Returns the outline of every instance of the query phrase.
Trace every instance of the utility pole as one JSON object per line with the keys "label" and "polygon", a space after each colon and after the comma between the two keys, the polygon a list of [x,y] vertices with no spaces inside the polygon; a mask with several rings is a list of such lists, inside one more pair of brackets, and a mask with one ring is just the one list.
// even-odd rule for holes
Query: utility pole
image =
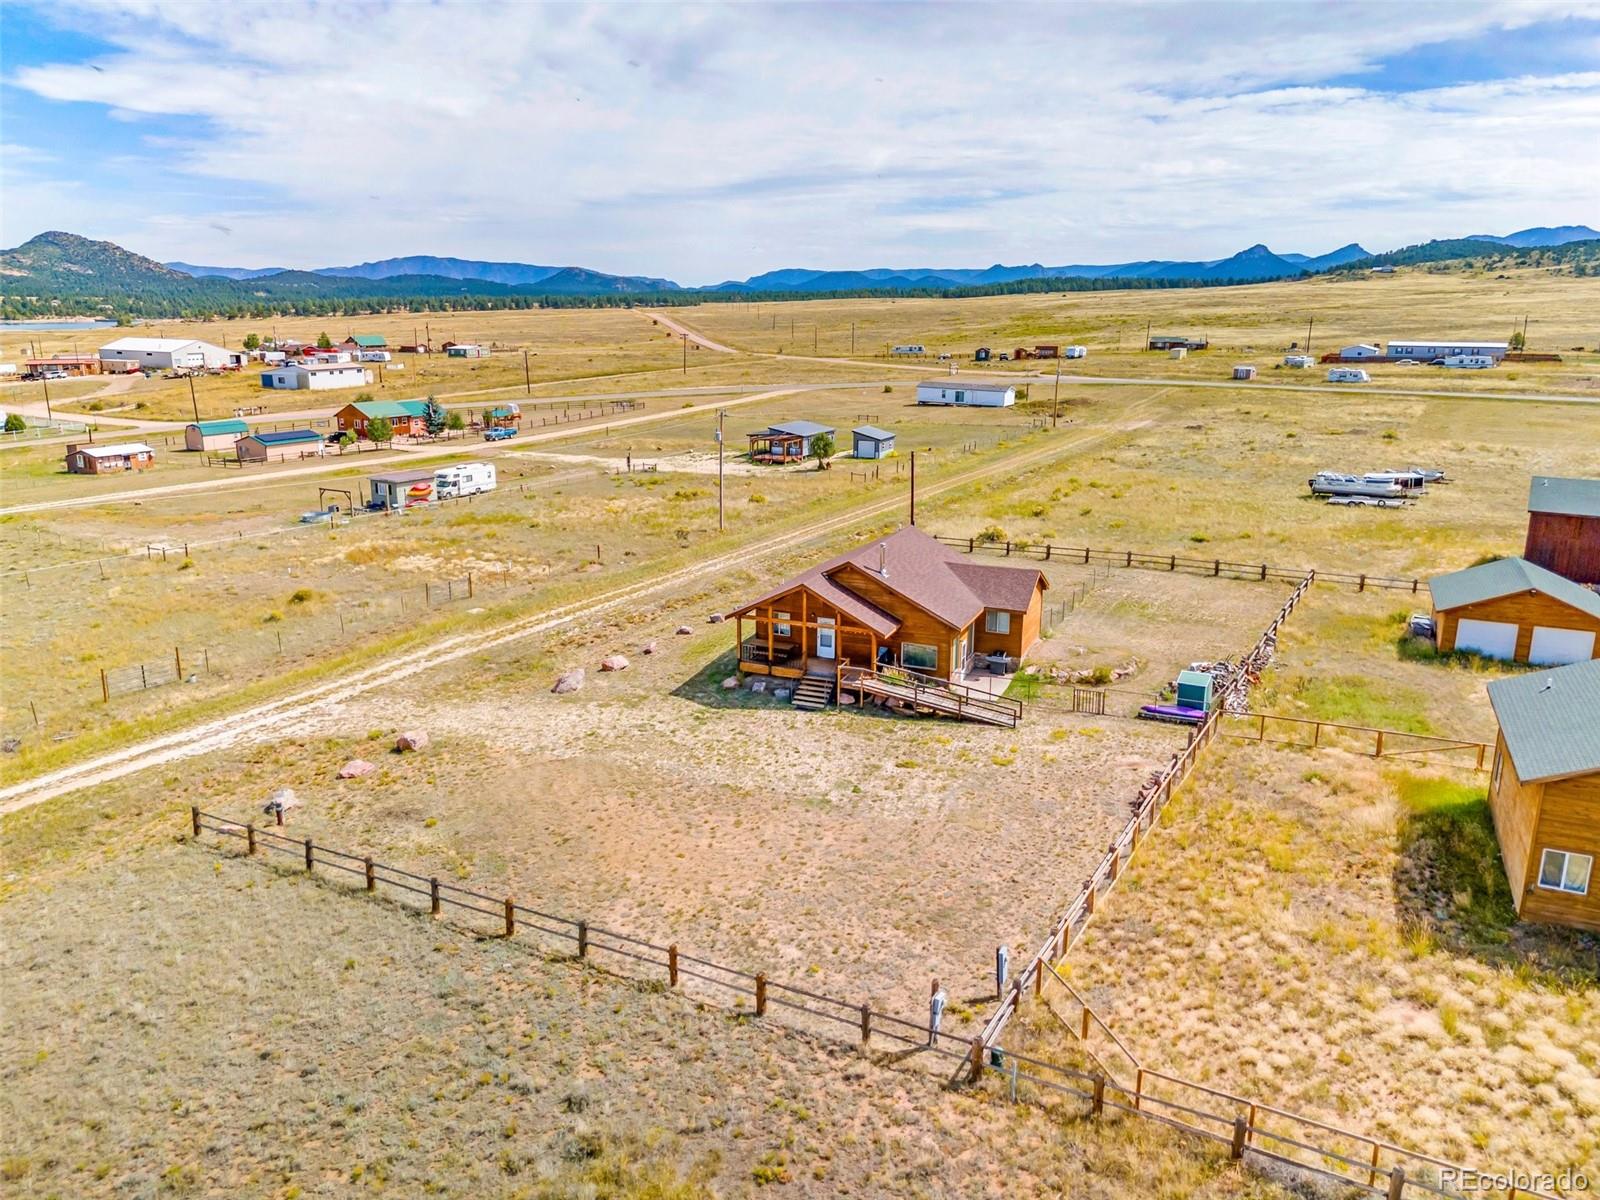
{"label": "utility pole", "polygon": [[198,425],[200,419],[192,373],[188,378],[189,388],[191,395],[191,399],[195,421]]}
{"label": "utility pole", "polygon": [[813,341],[813,348],[814,354],[818,351],[818,326],[814,323],[813,332],[814,336]]}
{"label": "utility pole", "polygon": [[915,527],[916,521],[916,453],[913,449],[910,456],[910,524]]}
{"label": "utility pole", "polygon": [[524,358],[525,378],[525,395],[531,395],[531,372],[529,362],[529,352],[525,349],[523,353]]}
{"label": "utility pole", "polygon": [[856,323],[852,320],[851,327],[851,355],[854,356],[856,352]]}
{"label": "utility pole", "polygon": [[718,424],[716,437],[718,452],[718,510],[719,532],[725,531],[724,482],[724,423],[726,415],[725,410],[719,409],[717,414]]}
{"label": "utility pole", "polygon": [[1061,366],[1059,358],[1056,365],[1053,404],[1052,427],[1058,426],[1059,420],[1059,389],[1061,374]]}
{"label": "utility pole", "polygon": [[1314,321],[1314,315],[1308,319],[1308,326],[1304,353],[1309,356],[1311,354],[1312,338],[1312,329]]}
{"label": "utility pole", "polygon": [[1151,326],[1151,322],[1147,319],[1146,344],[1145,349],[1148,351],[1151,347],[1150,342]]}
{"label": "utility pole", "polygon": [[50,401],[48,389],[48,375],[41,375],[41,381],[44,391],[44,399],[47,410],[47,420],[53,424],[53,412]]}
{"label": "utility pole", "polygon": [[683,362],[682,371],[685,376],[687,373],[687,334],[681,335],[682,345]]}

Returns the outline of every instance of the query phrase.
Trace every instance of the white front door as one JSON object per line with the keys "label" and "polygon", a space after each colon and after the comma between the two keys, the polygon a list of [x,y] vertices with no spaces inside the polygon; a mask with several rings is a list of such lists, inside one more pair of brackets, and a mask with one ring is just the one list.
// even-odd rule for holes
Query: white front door
{"label": "white front door", "polygon": [[1458,621],[1454,648],[1459,651],[1475,652],[1486,657],[1501,659],[1513,659],[1519,628],[1515,623],[1494,622],[1472,619],[1462,619]]}
{"label": "white front door", "polygon": [[836,657],[836,631],[833,627],[834,623],[832,619],[819,617],[816,641],[816,651],[817,657],[825,659],[832,659]]}
{"label": "white front door", "polygon": [[1533,631],[1528,662],[1537,665],[1562,665],[1589,660],[1594,657],[1596,634],[1592,631],[1536,626]]}

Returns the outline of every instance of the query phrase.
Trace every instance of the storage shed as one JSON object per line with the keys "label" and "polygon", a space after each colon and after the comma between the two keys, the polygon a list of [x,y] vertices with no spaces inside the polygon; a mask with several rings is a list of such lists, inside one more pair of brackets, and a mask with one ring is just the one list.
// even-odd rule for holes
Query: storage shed
{"label": "storage shed", "polygon": [[1149,338],[1148,343],[1148,349],[1153,351],[1168,350],[1179,348],[1186,350],[1202,350],[1208,347],[1208,339],[1174,335],[1156,335]]}
{"label": "storage shed", "polygon": [[447,357],[458,358],[481,358],[490,356],[488,349],[478,344],[460,343],[447,345],[446,352]]}
{"label": "storage shed", "polygon": [[952,378],[921,381],[917,386],[917,404],[933,405],[1002,407],[1015,405],[1016,385],[1001,381],[989,381],[979,380],[958,382]]}
{"label": "storage shed", "polygon": [[1600,479],[1535,476],[1531,483],[1528,504],[1528,526],[1524,557],[1529,561],[1581,584],[1600,583]]}
{"label": "storage shed", "polygon": [[1257,368],[1252,365],[1237,365],[1232,368],[1232,378],[1235,380],[1252,380],[1256,378],[1257,374]]}
{"label": "storage shed", "polygon": [[1490,807],[1516,911],[1524,920],[1564,925],[1600,932],[1600,881],[1594,870],[1600,852],[1600,694],[1600,659],[1489,683],[1487,690],[1499,725],[1490,790]]}
{"label": "storage shed", "polygon": [[246,422],[240,419],[223,419],[190,423],[185,429],[185,449],[189,451],[210,451],[231,449],[239,438],[249,434],[249,428]]}
{"label": "storage shed", "polygon": [[1436,644],[1441,652],[1471,651],[1488,657],[1542,665],[1566,664],[1595,658],[1600,637],[1600,595],[1522,558],[1506,558],[1448,574],[1430,581]]}
{"label": "storage shed", "polygon": [[431,469],[421,469],[396,472],[368,477],[370,506],[388,509],[403,509],[414,505],[427,503],[434,498],[436,471]]}
{"label": "storage shed", "polygon": [[236,444],[237,456],[241,462],[255,462],[282,461],[287,458],[299,459],[309,455],[321,455],[327,447],[322,434],[310,428],[302,428],[257,433],[241,438]]}
{"label": "storage shed", "polygon": [[1357,344],[1340,348],[1339,357],[1344,360],[1350,360],[1373,359],[1383,357],[1383,351],[1380,346],[1373,344]]}
{"label": "storage shed", "polygon": [[853,456],[858,459],[881,459],[891,456],[895,449],[895,433],[871,426],[863,426],[852,429],[853,445]]}

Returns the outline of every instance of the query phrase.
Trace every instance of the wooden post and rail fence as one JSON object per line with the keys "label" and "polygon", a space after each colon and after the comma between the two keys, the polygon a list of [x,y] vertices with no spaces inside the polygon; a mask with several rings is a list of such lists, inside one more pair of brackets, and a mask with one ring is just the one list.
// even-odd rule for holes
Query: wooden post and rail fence
{"label": "wooden post and rail fence", "polygon": [[1133,550],[1062,546],[1045,543],[934,535],[937,541],[970,554],[985,552],[1007,557],[1025,557],[1043,561],[1194,574],[1261,581],[1297,581],[1311,575],[1316,582],[1352,585],[1358,593],[1373,590],[1397,590],[1419,595],[1425,580],[1282,566],[1265,563],[1248,563],[1217,559],[1206,559]]}
{"label": "wooden post and rail fence", "polygon": [[[445,905],[494,921],[499,937],[556,942],[576,960],[598,965],[614,963],[632,976],[644,971],[678,990],[686,979],[697,981],[697,990],[731,1000],[735,1007],[758,1021],[778,1017],[809,1032],[839,1040],[844,1032],[864,1050],[878,1043],[938,1055],[973,1082],[982,1077],[993,1049],[984,1035],[968,1036],[878,1009],[775,980],[764,971],[750,972],[684,953],[675,941],[664,945],[518,903],[512,895],[495,896],[317,843],[313,837],[289,837],[281,809],[272,827],[239,822],[193,806],[189,813],[189,829],[196,843],[207,833],[240,842],[246,858],[275,853],[292,858],[296,872],[334,871],[357,877],[361,893],[375,895],[381,886],[413,905],[425,898],[430,916],[442,916]],[[1099,1027],[1113,1042],[1135,1075],[1131,1089],[1114,1070],[1082,1071],[1009,1051],[999,1051],[1009,1063],[1013,1099],[1050,1105],[1063,1097],[1082,1099],[1096,1118],[1119,1115],[1150,1120],[1229,1147],[1233,1159],[1254,1159],[1334,1179],[1395,1200],[1426,1195],[1459,1197],[1426,1176],[1461,1170],[1450,1163],[1141,1066],[1134,1055],[1047,961],[1032,977],[1036,995],[1043,991],[1046,973],[1082,1005],[1081,1037]],[[1560,1200],[1537,1191],[1522,1189],[1509,1192],[1507,1200]],[[1349,1141],[1370,1148],[1363,1159],[1344,1152]],[[1317,1144],[1318,1137],[1344,1139],[1336,1145]],[[1017,1094],[1018,1082],[1029,1084],[1033,1094]]]}

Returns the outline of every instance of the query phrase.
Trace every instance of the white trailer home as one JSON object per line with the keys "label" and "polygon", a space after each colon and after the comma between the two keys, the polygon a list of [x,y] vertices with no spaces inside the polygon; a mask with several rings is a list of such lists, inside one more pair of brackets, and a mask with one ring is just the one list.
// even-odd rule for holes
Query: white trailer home
{"label": "white trailer home", "polygon": [[123,337],[100,347],[98,357],[103,362],[131,362],[142,368],[157,370],[179,369],[208,370],[240,366],[246,359],[245,353],[231,351],[199,340],[140,337]]}
{"label": "white trailer home", "polygon": [[1438,359],[1460,356],[1488,356],[1498,363],[1510,349],[1506,341],[1491,341],[1392,339],[1387,342],[1388,358],[1412,359],[1428,362]]}
{"label": "white trailer home", "polygon": [[1001,381],[959,381],[953,378],[920,381],[917,386],[917,403],[929,405],[992,407],[1003,407],[1015,405],[1016,385]]}
{"label": "white trailer home", "polygon": [[441,499],[474,495],[494,490],[497,485],[496,467],[492,464],[479,462],[452,465],[436,470],[434,475],[436,495]]}
{"label": "white trailer home", "polygon": [[363,386],[373,382],[373,373],[357,364],[347,363],[312,363],[308,364],[293,364],[261,373],[261,386],[267,389],[295,389],[326,390]]}
{"label": "white trailer home", "polygon": [[1327,381],[1334,383],[1363,383],[1370,382],[1370,377],[1367,371],[1361,368],[1335,367],[1329,370],[1327,374]]}
{"label": "white trailer home", "polygon": [[921,356],[926,354],[925,346],[921,344],[903,344],[892,347],[892,354],[898,356]]}

